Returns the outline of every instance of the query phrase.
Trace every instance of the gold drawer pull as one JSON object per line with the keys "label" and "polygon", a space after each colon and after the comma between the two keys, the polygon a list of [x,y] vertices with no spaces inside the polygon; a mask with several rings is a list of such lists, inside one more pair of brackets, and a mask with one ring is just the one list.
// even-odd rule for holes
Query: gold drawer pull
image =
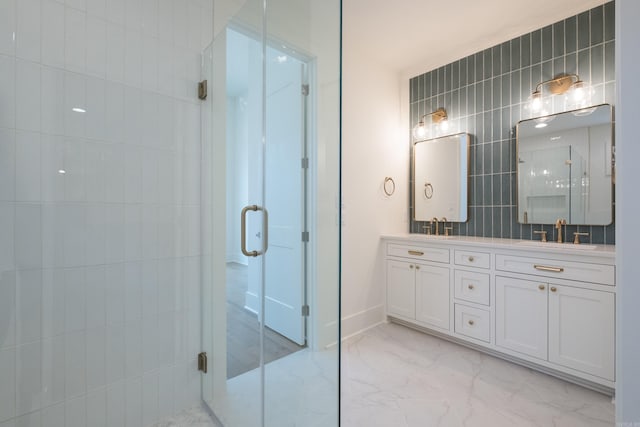
{"label": "gold drawer pull", "polygon": [[410,250],[407,252],[411,255],[418,256],[423,256],[424,254],[424,252],[420,251]]}
{"label": "gold drawer pull", "polygon": [[469,290],[473,290],[474,289],[474,285],[470,284],[469,283],[468,288]]}
{"label": "gold drawer pull", "polygon": [[473,326],[475,322],[473,320],[469,320],[468,323],[470,326]]}
{"label": "gold drawer pull", "polygon": [[468,259],[469,262],[474,262],[475,258],[473,256],[469,256]]}
{"label": "gold drawer pull", "polygon": [[410,269],[413,269],[414,267],[414,265],[410,265]]}
{"label": "gold drawer pull", "polygon": [[543,284],[539,285],[539,289],[541,290],[545,290],[545,285],[541,285]]}
{"label": "gold drawer pull", "polygon": [[557,288],[555,287],[551,287],[550,290],[552,292],[557,292]]}
{"label": "gold drawer pull", "polygon": [[538,270],[552,272],[560,273],[564,271],[564,268],[560,267],[553,267],[541,265],[536,265],[538,264],[534,265],[534,268]]}

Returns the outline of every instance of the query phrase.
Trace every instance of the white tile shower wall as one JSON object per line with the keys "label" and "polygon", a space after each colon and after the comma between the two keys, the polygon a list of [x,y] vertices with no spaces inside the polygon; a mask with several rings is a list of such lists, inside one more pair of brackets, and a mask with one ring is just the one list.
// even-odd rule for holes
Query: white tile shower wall
{"label": "white tile shower wall", "polygon": [[0,0],[0,426],[112,426],[143,427],[199,401],[200,380],[196,370],[196,353],[199,349],[200,223],[200,105],[194,94],[200,75],[200,52],[212,39],[212,0]]}

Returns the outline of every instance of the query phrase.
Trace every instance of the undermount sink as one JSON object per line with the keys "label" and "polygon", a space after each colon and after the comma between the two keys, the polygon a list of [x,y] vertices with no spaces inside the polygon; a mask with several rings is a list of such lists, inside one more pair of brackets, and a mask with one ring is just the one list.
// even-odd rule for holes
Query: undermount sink
{"label": "undermount sink", "polygon": [[527,240],[523,240],[516,243],[518,245],[539,247],[550,248],[563,248],[583,250],[592,250],[596,249],[597,245],[583,244],[563,243],[549,242],[533,241]]}

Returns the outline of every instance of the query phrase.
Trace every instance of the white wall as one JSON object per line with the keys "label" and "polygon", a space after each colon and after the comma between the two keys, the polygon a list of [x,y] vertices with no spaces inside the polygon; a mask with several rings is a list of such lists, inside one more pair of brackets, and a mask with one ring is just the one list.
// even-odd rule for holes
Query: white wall
{"label": "white wall", "polygon": [[[380,235],[387,233],[400,233],[408,231],[409,136],[406,125],[401,121],[400,86],[398,74],[381,66],[378,60],[360,56],[358,46],[350,43],[349,30],[349,19],[358,19],[352,14],[345,14],[343,66],[342,176],[343,212],[342,253],[342,334],[343,338],[372,326],[384,320],[385,295],[383,261],[380,250]],[[392,177],[396,185],[395,195],[388,197],[383,193],[383,183],[386,176]]]}
{"label": "white wall", "polygon": [[[183,409],[199,399],[200,381],[194,360],[200,349],[200,103],[195,97],[196,84],[200,77],[200,50],[212,37],[212,3],[200,0],[104,1],[9,0],[0,2],[0,424],[30,426],[146,425]],[[84,108],[85,113],[71,111],[75,107]]]}
{"label": "white wall", "polygon": [[640,34],[636,28],[640,19],[640,4],[634,0],[616,0],[616,69],[617,91],[616,118],[616,201],[617,283],[618,287],[617,300],[617,354],[616,419],[620,426],[640,426],[640,362],[640,311],[638,307],[640,300],[640,287],[638,281],[640,274],[640,265],[638,261],[640,230],[638,226],[638,212],[640,212],[640,201],[637,196],[637,187],[638,177],[637,162],[640,157],[640,146],[637,142],[638,138],[637,119],[640,115],[640,85],[637,80],[640,73],[640,58],[637,54],[637,47],[640,43]]}

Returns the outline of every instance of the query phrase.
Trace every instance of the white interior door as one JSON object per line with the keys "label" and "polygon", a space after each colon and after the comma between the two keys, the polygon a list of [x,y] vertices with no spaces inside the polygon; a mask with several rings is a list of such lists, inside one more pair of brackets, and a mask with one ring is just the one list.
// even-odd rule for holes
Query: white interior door
{"label": "white interior door", "polygon": [[305,345],[305,323],[302,308],[305,303],[305,273],[302,234],[304,227],[305,204],[304,200],[305,184],[304,170],[301,160],[304,156],[304,97],[302,91],[304,72],[304,63],[273,48],[267,48],[266,129],[265,202],[269,215],[269,248],[265,257],[265,325],[300,345]]}
{"label": "white interior door", "polygon": [[[305,110],[302,89],[305,73],[305,63],[273,48],[267,48],[265,116],[265,136],[264,147],[258,133],[262,131],[258,125],[249,131],[248,152],[248,201],[260,200],[264,190],[264,205],[268,213],[268,244],[262,232],[264,216],[252,214],[247,217],[247,245],[252,248],[269,247],[264,257],[248,258],[248,287],[246,295],[246,308],[258,314],[260,319],[262,283],[264,278],[264,291],[265,325],[299,345],[305,345],[305,318],[302,314],[302,307],[305,303],[305,262],[302,238],[305,210],[305,170],[301,166],[301,160],[304,155]],[[250,67],[247,99],[251,101],[252,87],[257,91],[262,81],[255,73],[260,67]],[[249,102],[247,112],[250,123],[260,123],[261,111],[255,108],[261,104]],[[259,49],[259,43],[252,41],[249,45],[250,49]],[[265,156],[263,171],[261,154]],[[249,58],[260,58],[253,54]]]}

